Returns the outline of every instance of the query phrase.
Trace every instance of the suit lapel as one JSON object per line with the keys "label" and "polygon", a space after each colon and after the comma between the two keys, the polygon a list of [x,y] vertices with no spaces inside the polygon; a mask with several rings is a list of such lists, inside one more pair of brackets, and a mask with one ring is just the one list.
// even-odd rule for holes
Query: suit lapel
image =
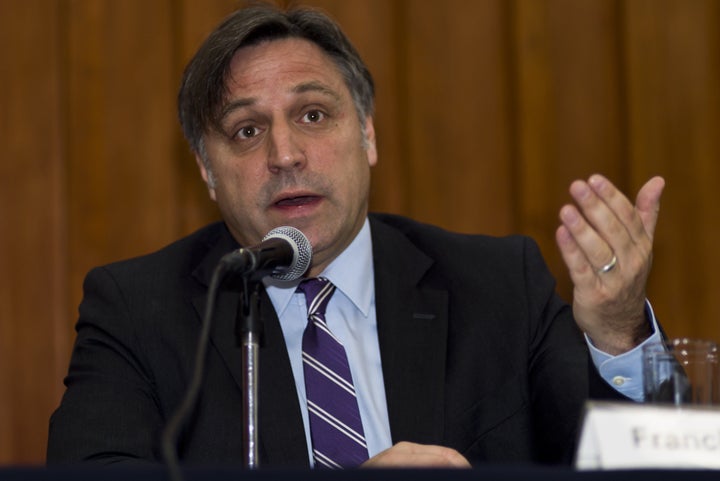
{"label": "suit lapel", "polygon": [[[376,307],[380,349],[390,425],[393,442],[407,440],[424,443],[441,443],[443,435],[443,411],[448,309],[448,295],[446,289],[421,286],[420,281],[433,262],[397,230],[371,217],[375,274]],[[261,464],[277,466],[308,466],[307,447],[292,373],[279,322],[269,299],[263,290],[261,298],[261,312],[265,323],[260,354],[259,417]],[[242,360],[234,332],[240,294],[224,291],[218,297],[211,333],[211,343],[224,361],[238,389],[242,386]],[[225,229],[222,238],[210,246],[207,254],[194,273],[194,277],[205,286],[209,285],[212,272],[222,255],[238,246]],[[192,300],[200,321],[204,314],[207,296],[203,293]],[[208,389],[224,389],[218,386],[207,386]]]}
{"label": "suit lapel", "polygon": [[391,431],[393,442],[406,440],[415,442],[439,444],[443,439],[444,405],[444,389],[448,312],[448,294],[444,288],[421,287],[420,282],[433,261],[411,244],[404,235],[389,226],[371,218],[375,272],[376,309],[381,357]]}
{"label": "suit lapel", "polygon": [[[258,368],[259,381],[258,392],[260,464],[275,466],[308,466],[306,442],[295,385],[280,324],[269,298],[262,287],[260,299],[260,315],[263,322]],[[210,337],[212,347],[216,349],[230,373],[238,389],[242,389],[243,378],[242,355],[235,332],[236,321],[240,304],[240,293],[236,290],[221,289],[217,298]],[[223,238],[210,247],[208,253],[192,275],[205,286],[209,286],[213,270],[223,255],[238,246],[225,229]],[[201,321],[204,316],[207,300],[206,293],[191,300]],[[238,406],[238,417],[225,422],[241,422],[242,406]],[[223,389],[218,386],[206,386],[206,389]]]}

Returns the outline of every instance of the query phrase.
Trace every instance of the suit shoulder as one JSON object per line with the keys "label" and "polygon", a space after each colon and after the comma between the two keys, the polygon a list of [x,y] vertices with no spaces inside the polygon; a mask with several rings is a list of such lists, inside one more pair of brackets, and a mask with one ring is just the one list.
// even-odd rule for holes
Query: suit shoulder
{"label": "suit shoulder", "polygon": [[468,234],[452,232],[439,227],[415,221],[406,217],[385,214],[379,215],[370,216],[371,228],[378,234],[373,236],[373,241],[393,243],[385,249],[378,246],[379,251],[386,250],[396,256],[405,259],[405,252],[409,246],[423,255],[425,259],[430,261],[431,267],[428,273],[446,282],[453,279],[463,282],[475,282],[479,279],[490,279],[494,282],[506,281],[514,285],[522,284],[528,279],[547,281],[550,285],[555,283],[537,243],[530,237],[522,235],[512,235],[500,237],[478,234]]}
{"label": "suit shoulder", "polygon": [[539,252],[536,242],[530,237],[523,235],[510,235],[501,237],[481,234],[469,234],[450,231],[435,225],[424,223],[402,216],[391,214],[377,214],[373,213],[370,217],[372,222],[377,225],[379,223],[398,231],[402,234],[421,250],[436,258],[438,253],[443,257],[447,256],[454,257],[465,254],[471,257],[493,255],[511,255],[527,249]]}
{"label": "suit shoulder", "polygon": [[138,275],[142,273],[153,272],[159,274],[186,273],[194,269],[199,259],[203,258],[210,249],[224,238],[230,236],[223,222],[216,222],[203,227],[194,232],[167,245],[154,252],[127,259],[114,262],[99,267],[96,269],[106,269],[117,275]]}

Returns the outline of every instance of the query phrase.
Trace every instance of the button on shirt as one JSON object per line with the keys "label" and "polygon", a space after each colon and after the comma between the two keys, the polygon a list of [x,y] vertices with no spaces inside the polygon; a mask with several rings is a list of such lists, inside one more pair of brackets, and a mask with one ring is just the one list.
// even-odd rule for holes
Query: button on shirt
{"label": "button on shirt", "polygon": [[642,343],[631,350],[618,356],[613,356],[598,349],[593,345],[589,337],[585,336],[593,362],[603,379],[624,395],[636,401],[642,401],[644,397],[642,374],[642,346],[655,342],[660,342],[662,338],[651,304],[646,300],[645,317],[652,322],[653,334]]}
{"label": "button on shirt", "polygon": [[[379,347],[375,306],[373,256],[369,222],[367,218],[362,229],[353,241],[320,275],[329,279],[337,288],[327,308],[326,315],[329,328],[345,347],[356,390],[369,456],[373,456],[392,446]],[[269,278],[264,279],[267,292],[279,318],[289,356],[300,405],[308,449],[308,459],[312,465],[313,460],[302,363],[302,336],[307,323],[307,308],[304,295],[295,291],[300,281],[284,282]],[[595,348],[590,340],[586,337],[593,361],[603,379],[621,393],[637,401],[642,401],[642,345],[662,340],[652,309],[647,302],[646,312],[653,325],[654,334],[641,345],[630,351],[618,356],[612,356]]]}

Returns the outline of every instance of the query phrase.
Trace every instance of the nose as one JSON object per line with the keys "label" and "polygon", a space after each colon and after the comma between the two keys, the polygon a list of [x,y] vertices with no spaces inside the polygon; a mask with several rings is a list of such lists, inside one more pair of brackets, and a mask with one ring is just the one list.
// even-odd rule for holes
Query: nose
{"label": "nose", "polygon": [[283,170],[289,170],[301,168],[305,165],[306,159],[305,154],[299,143],[298,133],[294,132],[291,126],[283,122],[273,124],[270,136],[270,147],[268,155],[268,167],[271,172],[276,173]]}

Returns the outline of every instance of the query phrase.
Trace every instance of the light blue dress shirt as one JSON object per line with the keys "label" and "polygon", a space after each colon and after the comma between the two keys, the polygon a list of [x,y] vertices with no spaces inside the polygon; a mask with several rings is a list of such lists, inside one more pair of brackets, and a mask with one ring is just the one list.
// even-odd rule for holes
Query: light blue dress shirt
{"label": "light blue dress shirt", "polygon": [[[345,347],[357,395],[369,456],[374,456],[392,445],[379,347],[375,306],[374,272],[372,258],[372,243],[368,219],[353,242],[319,275],[328,279],[337,287],[326,310],[326,317],[329,328]],[[288,352],[302,415],[308,449],[308,457],[312,466],[313,460],[302,361],[302,337],[307,321],[307,309],[304,295],[295,291],[300,281],[284,282],[266,278],[265,283],[268,294],[278,315]],[[620,392],[636,400],[642,400],[642,345],[620,356],[612,356],[600,351],[586,338],[594,362],[603,378]],[[645,343],[661,340],[652,310],[648,305],[655,332]]]}
{"label": "light blue dress shirt", "polygon": [[[379,348],[375,306],[374,272],[372,258],[372,246],[369,223],[367,218],[360,232],[353,241],[321,274],[337,287],[329,303],[326,312],[326,319],[329,328],[345,347],[357,395],[369,456],[373,456],[392,446]],[[266,280],[267,291],[279,318],[291,364],[304,424],[310,462],[313,463],[302,361],[302,336],[307,323],[307,309],[304,294],[295,292],[299,282],[284,283],[273,280]]]}
{"label": "light blue dress shirt", "polygon": [[652,308],[648,300],[646,302],[646,317],[652,321],[653,334],[633,349],[620,355],[613,356],[596,348],[586,334],[585,337],[594,363],[603,379],[624,395],[636,401],[644,401],[642,371],[642,347],[648,344],[662,341],[662,337]]}

